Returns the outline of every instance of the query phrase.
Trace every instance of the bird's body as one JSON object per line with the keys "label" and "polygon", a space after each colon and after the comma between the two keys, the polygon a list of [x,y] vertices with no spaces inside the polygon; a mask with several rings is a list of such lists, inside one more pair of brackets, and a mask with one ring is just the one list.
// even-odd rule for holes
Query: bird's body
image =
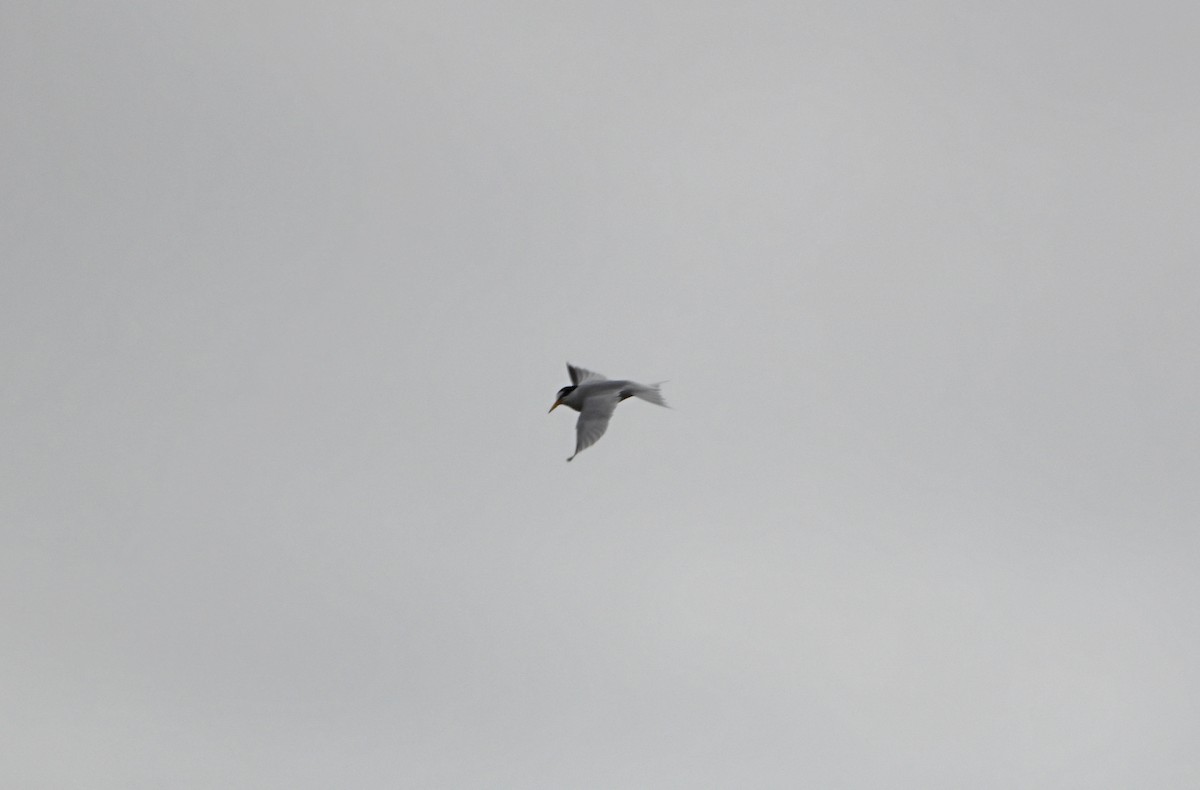
{"label": "bird's body", "polygon": [[645,385],[626,380],[610,380],[599,374],[568,364],[568,371],[573,384],[561,389],[550,411],[561,404],[580,413],[577,423],[577,440],[575,453],[566,460],[571,461],[580,452],[596,442],[604,434],[617,404],[630,397],[636,397],[665,407],[658,385]]}

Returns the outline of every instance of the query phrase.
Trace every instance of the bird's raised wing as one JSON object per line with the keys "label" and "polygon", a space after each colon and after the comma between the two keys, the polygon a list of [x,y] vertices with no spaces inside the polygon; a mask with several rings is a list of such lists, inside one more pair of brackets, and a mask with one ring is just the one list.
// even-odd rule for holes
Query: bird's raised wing
{"label": "bird's raised wing", "polygon": [[615,391],[611,393],[600,393],[587,397],[576,424],[577,438],[575,453],[567,461],[571,460],[583,450],[595,443],[605,433],[611,417],[620,400],[619,392]]}
{"label": "bird's raised wing", "polygon": [[606,377],[598,373],[575,366],[568,363],[567,366],[570,378],[573,385],[578,385],[584,382],[592,380],[605,380]]}

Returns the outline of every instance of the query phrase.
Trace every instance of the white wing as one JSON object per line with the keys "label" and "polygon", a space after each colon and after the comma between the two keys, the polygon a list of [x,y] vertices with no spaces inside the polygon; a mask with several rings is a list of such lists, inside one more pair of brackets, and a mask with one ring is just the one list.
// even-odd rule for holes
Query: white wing
{"label": "white wing", "polygon": [[612,415],[620,400],[619,393],[615,391],[611,393],[599,393],[589,396],[585,402],[577,422],[577,442],[575,452],[567,461],[572,460],[580,452],[593,444],[605,433]]}
{"label": "white wing", "polygon": [[578,385],[586,381],[595,380],[605,380],[606,377],[598,373],[581,368],[567,363],[568,370],[572,385]]}

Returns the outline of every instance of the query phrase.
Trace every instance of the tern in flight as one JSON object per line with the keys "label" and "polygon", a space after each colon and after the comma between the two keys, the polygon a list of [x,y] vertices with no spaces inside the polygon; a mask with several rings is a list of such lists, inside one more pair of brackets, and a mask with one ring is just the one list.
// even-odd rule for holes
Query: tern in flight
{"label": "tern in flight", "polygon": [[583,450],[592,445],[603,436],[618,403],[630,397],[636,397],[655,404],[666,407],[658,385],[646,385],[626,380],[609,380],[600,374],[569,364],[567,366],[572,384],[559,390],[550,412],[562,405],[579,412],[576,428],[577,437],[575,452],[567,461],[571,460]]}

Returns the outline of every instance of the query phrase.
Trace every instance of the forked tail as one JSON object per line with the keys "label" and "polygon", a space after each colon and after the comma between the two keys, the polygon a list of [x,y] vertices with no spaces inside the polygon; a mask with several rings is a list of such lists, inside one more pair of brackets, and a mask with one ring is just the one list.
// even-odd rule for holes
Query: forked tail
{"label": "forked tail", "polygon": [[667,382],[661,382],[651,385],[632,384],[628,391],[634,396],[660,406],[670,408],[663,398],[660,388],[662,384]]}

